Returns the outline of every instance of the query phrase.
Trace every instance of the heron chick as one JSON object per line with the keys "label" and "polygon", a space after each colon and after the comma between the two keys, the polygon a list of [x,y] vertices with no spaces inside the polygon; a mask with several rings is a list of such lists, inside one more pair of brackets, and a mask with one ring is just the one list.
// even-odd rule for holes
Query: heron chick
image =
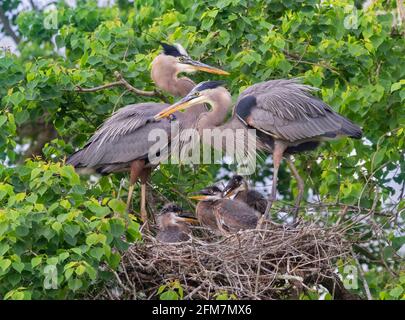
{"label": "heron chick", "polygon": [[259,218],[261,214],[243,202],[231,199],[223,198],[223,191],[216,186],[209,186],[199,191],[197,195],[190,196],[191,199],[199,200],[196,210],[196,215],[199,222],[203,225],[209,228],[218,234],[227,235],[235,233],[241,230],[256,228]]}
{"label": "heron chick", "polygon": [[175,204],[171,203],[166,205],[165,205],[159,213],[157,220],[159,230],[156,236],[157,240],[164,243],[173,243],[187,241],[190,239],[191,230],[190,229],[188,223],[198,223],[198,220],[190,216],[191,215],[184,214],[183,209]]}
{"label": "heron chick", "polygon": [[239,175],[234,175],[229,181],[223,190],[223,196],[227,198],[234,196],[233,199],[236,200],[241,201],[245,203],[250,207],[264,215],[267,205],[267,201],[263,194],[255,190],[250,188],[247,182],[243,176]]}

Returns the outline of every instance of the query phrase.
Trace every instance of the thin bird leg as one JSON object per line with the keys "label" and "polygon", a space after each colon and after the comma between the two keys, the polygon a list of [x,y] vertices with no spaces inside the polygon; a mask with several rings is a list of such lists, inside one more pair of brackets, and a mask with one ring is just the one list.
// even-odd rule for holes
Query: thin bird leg
{"label": "thin bird leg", "polygon": [[145,163],[143,160],[136,160],[131,163],[130,172],[130,186],[128,191],[127,206],[126,205],[127,212],[129,212],[132,206],[132,198],[133,194],[134,186],[141,174]]}
{"label": "thin bird leg", "polygon": [[287,146],[281,142],[277,141],[276,140],[274,144],[273,157],[273,180],[271,193],[269,197],[266,209],[264,216],[267,218],[270,218],[270,212],[273,202],[276,201],[277,189],[278,173],[279,169],[283,156],[283,154]]}
{"label": "thin bird leg", "polygon": [[149,168],[144,168],[141,173],[140,177],[141,183],[141,209],[140,207],[141,213],[141,218],[144,223],[148,221],[148,219],[146,207],[147,184],[151,171]]}
{"label": "thin bird leg", "polygon": [[295,207],[293,213],[293,222],[296,222],[298,215],[300,204],[301,201],[304,193],[304,182],[293,162],[290,157],[286,157],[286,159],[287,163],[297,182],[298,189],[298,193],[297,197],[295,201]]}

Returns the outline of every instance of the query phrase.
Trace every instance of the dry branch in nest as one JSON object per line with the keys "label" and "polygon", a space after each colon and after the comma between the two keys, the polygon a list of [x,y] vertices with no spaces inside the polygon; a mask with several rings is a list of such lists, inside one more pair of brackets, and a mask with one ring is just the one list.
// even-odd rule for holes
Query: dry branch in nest
{"label": "dry branch in nest", "polygon": [[136,299],[143,298],[152,299],[157,298],[157,290],[162,285],[178,280],[183,286],[185,299],[214,299],[216,293],[225,291],[229,294],[233,294],[239,299],[280,299],[294,297],[313,286],[321,284],[328,289],[335,299],[350,299],[357,298],[345,290],[340,280],[334,272],[336,259],[350,255],[350,244],[345,241],[341,232],[337,227],[324,228],[312,223],[302,223],[295,227],[278,225],[268,222],[261,226],[261,230],[246,230],[225,238],[218,238],[204,230],[196,229],[190,241],[171,245],[160,243],[152,235],[145,235],[143,242],[132,245],[123,257],[119,271],[116,275],[117,281],[104,288],[96,298],[115,299]]}

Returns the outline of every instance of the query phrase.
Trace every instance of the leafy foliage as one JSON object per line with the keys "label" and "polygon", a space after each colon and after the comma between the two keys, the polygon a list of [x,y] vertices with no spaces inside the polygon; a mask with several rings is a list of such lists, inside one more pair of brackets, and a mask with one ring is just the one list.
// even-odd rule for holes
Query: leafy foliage
{"label": "leafy foliage", "polygon": [[[133,222],[125,232],[123,217],[107,218],[122,207],[116,195],[125,196],[119,175],[101,178],[96,184],[91,176],[80,179],[72,169],[61,164],[65,156],[82,146],[99,125],[115,110],[127,104],[146,101],[119,88],[89,93],[76,93],[75,86],[92,87],[114,81],[113,72],[117,70],[136,88],[154,89],[149,74],[150,63],[159,51],[157,40],[182,43],[194,58],[233,71],[227,82],[234,98],[249,85],[265,80],[301,76],[305,83],[321,88],[318,95],[338,111],[363,127],[365,138],[361,141],[345,139],[325,144],[318,152],[297,157],[296,163],[312,193],[327,204],[336,202],[380,212],[389,207],[388,216],[376,216],[377,223],[384,227],[375,244],[376,235],[370,225],[366,224],[355,232],[363,235],[373,255],[380,256],[387,246],[384,263],[397,270],[401,267],[396,253],[405,241],[399,230],[403,225],[405,201],[401,199],[394,203],[390,200],[394,193],[392,181],[403,187],[405,176],[404,144],[405,140],[405,92],[404,67],[405,62],[403,30],[395,21],[396,10],[384,1],[375,1],[367,9],[356,8],[350,0],[306,1],[246,1],[225,0],[200,2],[148,0],[133,4],[120,0],[117,6],[105,8],[97,6],[95,1],[80,1],[77,7],[70,7],[60,0],[56,5],[57,25],[51,27],[43,22],[50,19],[50,12],[39,10],[21,12],[14,21],[22,39],[17,56],[6,51],[0,54],[0,171],[1,175],[0,196],[1,206],[0,217],[4,230],[0,228],[0,295],[9,298],[71,297],[100,279],[98,266],[105,263],[115,268],[118,260],[117,250],[126,248],[121,236],[125,233],[131,241],[138,239],[137,225]],[[153,177],[158,207],[165,199],[174,200],[189,208],[191,204],[181,195],[211,183],[224,171],[222,165],[204,165],[196,167],[164,165]],[[43,266],[57,265],[59,290],[42,292]],[[24,163],[26,147],[40,145],[41,134],[50,127],[52,131],[42,152],[43,160],[35,159]],[[295,182],[284,167],[280,175],[280,190],[287,202],[294,198]],[[267,163],[259,163],[254,181],[266,185],[271,172]],[[378,296],[388,282],[401,286],[397,276],[386,273],[373,295]],[[367,258],[363,260],[369,264],[370,275],[373,279],[377,264]],[[335,223],[339,215],[330,211],[325,223]],[[193,78],[196,82],[207,79],[207,74],[196,74]],[[14,10],[19,2],[13,0],[5,10]],[[393,295],[389,292],[380,298],[394,298],[399,289]]]}
{"label": "leafy foliage", "polygon": [[[59,163],[47,163],[29,160],[26,164],[15,169],[5,169],[1,170],[0,197],[0,267],[0,295],[6,299],[47,298],[71,298],[75,294],[82,293],[101,279],[109,277],[108,268],[116,269],[121,258],[118,250],[125,250],[129,244],[121,239],[124,234],[130,242],[139,239],[138,223],[130,222],[126,229],[124,220],[125,204],[123,210],[119,200],[105,197],[100,201],[95,197],[105,192],[98,186],[89,190],[80,182],[80,178],[70,166],[63,166]],[[43,288],[49,281],[54,281],[54,287]],[[103,270],[98,267],[103,264],[107,267]],[[51,266],[55,269],[48,274]]]}

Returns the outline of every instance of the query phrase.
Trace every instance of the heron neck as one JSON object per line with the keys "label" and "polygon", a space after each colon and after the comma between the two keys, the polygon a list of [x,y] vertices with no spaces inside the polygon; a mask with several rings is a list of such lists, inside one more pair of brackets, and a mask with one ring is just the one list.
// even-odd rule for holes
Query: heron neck
{"label": "heron neck", "polygon": [[166,61],[164,56],[158,56],[153,63],[151,71],[151,76],[156,86],[161,90],[169,93],[174,96],[180,97],[184,97],[186,95],[194,88],[195,84],[192,80],[186,77],[178,77],[179,71],[174,64],[171,64]]}
{"label": "heron neck", "polygon": [[211,111],[202,113],[198,119],[197,128],[201,134],[203,129],[212,129],[216,128],[222,124],[225,120],[232,102],[231,97],[229,93],[226,89],[221,90],[210,96],[210,102],[212,109]]}

